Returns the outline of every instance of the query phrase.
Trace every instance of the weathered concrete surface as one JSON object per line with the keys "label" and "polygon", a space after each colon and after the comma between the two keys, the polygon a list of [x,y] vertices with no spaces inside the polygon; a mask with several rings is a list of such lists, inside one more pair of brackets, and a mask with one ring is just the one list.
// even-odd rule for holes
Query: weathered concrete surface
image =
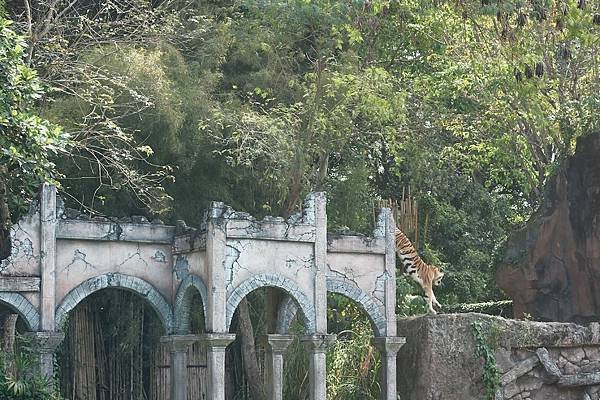
{"label": "weathered concrete surface", "polygon": [[[477,321],[481,323],[489,346],[493,350],[503,385],[495,399],[534,400],[582,400],[586,395],[598,400],[600,387],[595,380],[600,369],[600,325],[581,326],[576,324],[550,323],[511,320],[473,313],[435,315],[398,320],[398,334],[406,337],[406,344],[398,352],[398,391],[402,400],[482,400],[485,392],[482,379],[483,369],[483,360],[476,356],[472,324]],[[573,383],[591,383],[577,386]]]}
{"label": "weathered concrete surface", "polygon": [[509,240],[503,264],[497,269],[497,284],[513,299],[514,315],[519,317],[528,312],[535,320],[553,321],[586,322],[600,319],[600,134],[591,134],[578,140],[575,154],[564,162],[555,177],[548,183],[545,202],[541,210],[534,216],[523,230],[516,233]]}
{"label": "weathered concrete surface", "polygon": [[[308,338],[306,342],[311,351],[311,391],[313,400],[323,400],[325,395],[325,344],[327,336],[327,292],[340,293],[358,302],[370,317],[377,335],[391,343],[396,339],[394,222],[389,209],[380,212],[373,237],[327,235],[326,199],[324,193],[312,193],[306,198],[301,211],[288,218],[269,217],[259,220],[216,201],[212,204],[198,229],[190,228],[181,220],[174,227],[140,217],[120,219],[109,217],[90,217],[73,210],[64,208],[55,188],[46,184],[42,189],[39,201],[33,204],[30,211],[11,231],[12,246],[11,255],[0,263],[0,301],[19,313],[30,329],[45,331],[57,339],[70,311],[94,292],[108,288],[117,288],[134,292],[148,301],[162,322],[167,336],[163,340],[172,344],[171,361],[174,373],[185,365],[185,348],[190,327],[191,299],[197,292],[201,296],[207,334],[203,339],[207,348],[210,399],[223,399],[225,348],[233,338],[228,332],[238,303],[252,291],[264,287],[278,288],[288,296],[279,308],[280,326],[286,327],[295,311],[300,310]],[[184,382],[174,378],[172,388],[174,398],[184,400],[186,392]],[[52,353],[45,349],[45,368],[51,366]]]}

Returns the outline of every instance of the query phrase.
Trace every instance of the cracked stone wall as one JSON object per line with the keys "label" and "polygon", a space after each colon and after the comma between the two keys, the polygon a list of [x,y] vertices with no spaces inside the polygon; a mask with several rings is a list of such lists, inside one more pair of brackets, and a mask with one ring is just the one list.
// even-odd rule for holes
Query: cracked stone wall
{"label": "cracked stone wall", "polygon": [[58,304],[72,290],[88,279],[108,273],[117,273],[139,277],[147,282],[151,282],[162,295],[169,299],[173,297],[171,254],[171,246],[167,245],[109,241],[57,240],[56,270],[56,298]]}
{"label": "cracked stone wall", "polygon": [[329,235],[328,240],[327,279],[327,286],[329,291],[345,295],[360,304],[366,312],[372,322],[376,334],[385,335],[387,331],[386,320],[386,289],[395,277],[395,264],[390,268],[386,261],[385,221],[379,221],[373,237]]}
{"label": "cracked stone wall", "polygon": [[481,400],[486,393],[482,378],[484,370],[484,361],[475,355],[476,342],[473,333],[473,323],[480,323],[486,345],[493,352],[500,375],[500,388],[495,394],[495,400],[600,400],[600,324],[594,323],[585,326],[562,323],[546,323],[511,320],[479,314],[448,314],[398,320],[398,335],[406,336],[407,342],[398,355],[398,384],[400,399],[405,400],[429,400],[446,399]]}
{"label": "cracked stone wall", "polygon": [[292,315],[295,307],[299,308],[308,333],[326,333],[326,291],[340,293],[358,302],[370,316],[378,335],[395,334],[395,258],[393,242],[393,220],[388,210],[381,213],[373,237],[350,235],[326,235],[326,199],[323,193],[309,194],[299,212],[288,218],[266,217],[261,220],[217,202],[207,211],[205,220],[198,229],[188,227],[183,220],[172,226],[138,216],[124,218],[92,217],[64,207],[53,186],[44,183],[39,202],[34,203],[29,214],[13,227],[12,255],[0,264],[0,301],[18,310],[32,330],[59,330],[69,312],[91,293],[107,288],[119,288],[136,292],[154,307],[168,332],[186,333],[189,328],[190,298],[197,291],[201,295],[208,329],[215,332],[227,331],[239,301],[251,291],[264,287],[278,287],[288,294],[286,314]]}
{"label": "cracked stone wall", "polygon": [[366,293],[370,295],[379,305],[383,307],[384,301],[384,285],[389,275],[385,272],[383,261],[383,255],[370,254],[357,256],[356,254],[348,253],[332,253],[328,258],[328,267],[327,276],[331,278],[346,280],[351,284],[362,289]]}
{"label": "cracked stone wall", "polygon": [[17,276],[36,276],[40,275],[39,266],[40,250],[39,245],[40,237],[40,231],[39,212],[34,205],[27,214],[11,228],[11,239],[12,245],[11,256],[4,260],[0,261],[0,276],[4,275]]}
{"label": "cracked stone wall", "polygon": [[227,249],[225,265],[227,294],[230,294],[237,287],[255,274],[276,273],[295,282],[308,297],[312,296],[313,290],[313,276],[314,262],[313,247],[310,243],[292,242],[277,242],[237,239],[227,241]]}

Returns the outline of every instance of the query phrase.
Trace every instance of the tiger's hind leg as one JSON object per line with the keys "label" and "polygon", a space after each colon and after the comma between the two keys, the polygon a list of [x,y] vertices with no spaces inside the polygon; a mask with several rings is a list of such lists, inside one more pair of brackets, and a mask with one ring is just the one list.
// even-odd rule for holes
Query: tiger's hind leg
{"label": "tiger's hind leg", "polygon": [[442,307],[441,305],[437,300],[434,293],[433,292],[432,290],[433,298],[433,304],[439,308],[441,309]]}

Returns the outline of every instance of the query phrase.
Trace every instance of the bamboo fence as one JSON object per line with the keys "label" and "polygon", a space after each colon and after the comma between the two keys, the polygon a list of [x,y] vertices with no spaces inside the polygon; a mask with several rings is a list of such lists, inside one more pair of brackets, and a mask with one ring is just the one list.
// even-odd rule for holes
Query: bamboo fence
{"label": "bamboo fence", "polygon": [[[207,379],[206,354],[204,346],[199,343],[195,343],[189,349],[187,354],[188,358],[187,372],[188,376],[188,391],[187,398],[191,400],[207,400]],[[160,344],[155,353],[153,372],[153,381],[150,387],[150,400],[169,400],[170,396],[170,378],[169,355],[168,347],[164,344]]]}
{"label": "bamboo fence", "polygon": [[[61,393],[68,400],[170,400],[169,352],[167,345],[158,342],[159,334],[146,324],[148,317],[142,300],[127,292],[117,293],[113,292],[107,297],[92,296],[81,303],[70,313],[67,334],[60,353],[61,379]],[[207,400],[206,360],[205,349],[198,342],[188,349],[188,400]],[[119,322],[112,319],[115,314],[121,316]]]}
{"label": "bamboo fence", "polygon": [[[415,248],[419,249],[419,241],[420,237],[419,226],[419,212],[416,198],[412,196],[410,187],[403,189],[402,196],[399,200],[395,199],[379,199],[374,202],[374,218],[376,218],[378,210],[385,207],[391,209],[397,227],[410,238]],[[428,220],[429,215],[426,212],[423,233],[423,240],[426,240]]]}

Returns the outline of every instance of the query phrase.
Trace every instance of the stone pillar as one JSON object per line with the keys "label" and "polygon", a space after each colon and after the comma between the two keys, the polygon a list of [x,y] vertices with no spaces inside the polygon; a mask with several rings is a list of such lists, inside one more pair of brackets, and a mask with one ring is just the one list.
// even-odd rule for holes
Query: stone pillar
{"label": "stone pillar", "polygon": [[207,354],[208,384],[207,399],[216,400],[225,400],[225,350],[228,345],[235,340],[235,334],[223,333],[207,333],[200,336],[206,348]]}
{"label": "stone pillar", "polygon": [[267,400],[283,400],[283,356],[294,337],[290,335],[269,334],[264,336],[260,339],[266,344],[265,375],[265,381]]}
{"label": "stone pillar", "polygon": [[385,269],[384,300],[386,323],[386,331],[379,334],[391,337],[395,337],[397,333],[396,310],[396,256],[395,233],[395,223],[391,209],[382,209],[381,211],[385,224]]}
{"label": "stone pillar", "polygon": [[57,222],[56,207],[56,187],[47,183],[43,183],[40,198],[40,263],[41,281],[40,306],[41,330],[51,332],[55,330],[55,285],[56,274],[55,269],[56,259],[56,226]]}
{"label": "stone pillar", "polygon": [[320,334],[314,334],[301,337],[301,340],[305,346],[309,354],[309,377],[310,393],[309,400],[326,400],[326,354],[327,348],[336,340],[336,335]]}
{"label": "stone pillar", "polygon": [[54,375],[54,355],[58,347],[64,338],[64,334],[61,332],[31,332],[26,335],[33,340],[33,348],[37,350],[39,357],[40,369],[41,375],[51,379]]}
{"label": "stone pillar", "polygon": [[226,208],[222,202],[213,202],[207,214],[206,252],[208,284],[208,297],[206,305],[206,330],[209,332],[227,332],[226,321],[226,281],[224,264],[227,257],[226,252],[226,222],[223,217]]}
{"label": "stone pillar", "polygon": [[396,361],[397,353],[406,342],[406,338],[402,337],[391,337],[377,337],[372,340],[373,345],[380,351],[382,358],[382,364],[381,375],[382,385],[381,400],[396,400],[398,395],[397,393],[396,376]]}
{"label": "stone pillar", "polygon": [[171,335],[169,336],[163,336],[159,339],[161,343],[165,343],[169,346],[170,360],[170,386],[171,400],[187,400],[187,387],[188,383],[187,364],[187,351],[190,345],[199,340],[199,335]]}
{"label": "stone pillar", "polygon": [[327,332],[327,287],[326,282],[327,260],[327,229],[326,198],[325,194],[321,192],[312,194],[314,201],[314,207],[316,234],[314,249],[314,265],[315,269],[314,280],[314,304],[316,317],[315,328],[315,332]]}

